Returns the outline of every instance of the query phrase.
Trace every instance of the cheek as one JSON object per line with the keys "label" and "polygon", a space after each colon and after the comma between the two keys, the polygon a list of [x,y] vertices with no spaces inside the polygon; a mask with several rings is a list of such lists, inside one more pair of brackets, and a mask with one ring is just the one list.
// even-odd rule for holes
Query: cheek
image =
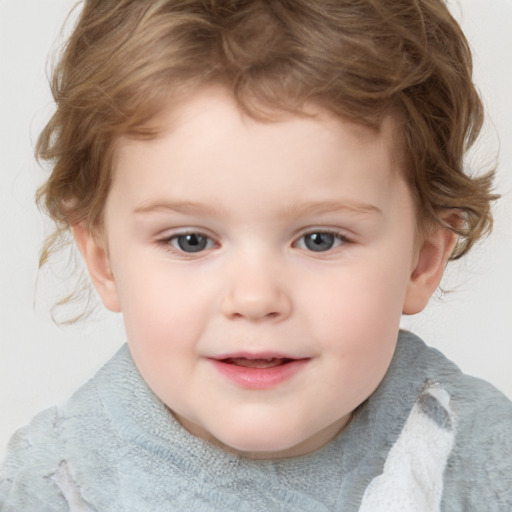
{"label": "cheek", "polygon": [[188,356],[198,349],[204,330],[216,306],[215,280],[206,281],[198,276],[199,272],[187,272],[181,267],[176,268],[169,265],[165,258],[156,258],[146,254],[134,256],[127,254],[118,277],[118,287],[127,337],[134,356],[138,354],[140,358],[158,365],[170,364]]}
{"label": "cheek", "polygon": [[130,276],[121,288],[123,315],[126,334],[131,353],[137,367],[144,379],[155,394],[168,405],[174,403],[175,397],[169,390],[179,389],[192,372],[191,362],[194,358],[201,335],[201,304],[188,294],[184,296],[180,291],[180,286],[170,282],[166,277],[162,279],[156,267],[139,268],[139,277]]}
{"label": "cheek", "polygon": [[310,317],[311,328],[316,338],[341,373],[348,376],[363,389],[375,387],[386,371],[394,351],[399,327],[407,280],[406,273],[400,265],[387,265],[382,262],[361,262],[359,268],[355,265],[335,276],[330,284],[323,287],[315,287],[309,299],[309,309],[314,308],[314,317]]}
{"label": "cheek", "polygon": [[358,339],[363,335],[371,333],[387,332],[390,328],[394,330],[399,323],[408,280],[407,273],[402,269],[397,269],[392,265],[386,265],[381,262],[354,265],[338,271],[322,284],[312,279],[308,286],[309,292],[305,300],[305,306],[315,310],[319,326],[329,330],[332,325],[335,331],[342,333],[352,333],[354,339]]}
{"label": "cheek", "polygon": [[188,298],[178,291],[182,288],[173,280],[171,275],[163,270],[160,265],[149,258],[144,258],[144,255],[135,255],[126,253],[123,258],[122,263],[116,270],[116,283],[129,342],[149,344],[155,348],[162,344],[162,349],[172,341],[172,334],[183,317],[187,299]]}

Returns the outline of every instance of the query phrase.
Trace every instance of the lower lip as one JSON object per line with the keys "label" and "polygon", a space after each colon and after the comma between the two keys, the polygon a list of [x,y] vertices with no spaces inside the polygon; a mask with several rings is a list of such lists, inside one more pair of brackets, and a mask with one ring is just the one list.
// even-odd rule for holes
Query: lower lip
{"label": "lower lip", "polygon": [[269,368],[261,368],[245,367],[227,363],[219,360],[211,360],[218,371],[225,377],[239,386],[248,389],[267,389],[275,387],[291,378],[303,369],[310,359],[300,359],[289,363]]}

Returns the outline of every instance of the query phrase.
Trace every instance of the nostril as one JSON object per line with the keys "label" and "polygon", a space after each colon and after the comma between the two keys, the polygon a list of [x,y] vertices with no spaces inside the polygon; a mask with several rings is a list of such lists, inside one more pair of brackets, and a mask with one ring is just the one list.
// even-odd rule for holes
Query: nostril
{"label": "nostril", "polygon": [[[261,315],[255,315],[253,316],[258,316],[264,318],[270,319],[279,317],[281,313],[277,312],[269,312],[269,313]],[[236,319],[240,318],[251,317],[251,315],[249,314],[244,314],[239,312],[235,312],[231,314],[232,318]]]}
{"label": "nostril", "polygon": [[270,321],[277,321],[285,318],[289,315],[291,308],[291,302],[288,296],[277,289],[263,288],[254,284],[249,288],[235,287],[231,290],[222,298],[221,305],[222,313],[229,318],[234,320],[245,319],[253,321],[265,320]]}

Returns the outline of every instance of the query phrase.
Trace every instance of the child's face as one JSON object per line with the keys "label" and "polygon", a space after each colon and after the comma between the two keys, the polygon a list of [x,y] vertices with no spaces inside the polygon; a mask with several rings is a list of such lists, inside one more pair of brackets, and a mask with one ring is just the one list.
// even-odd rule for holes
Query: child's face
{"label": "child's face", "polygon": [[198,93],[166,117],[167,131],[155,141],[122,141],[115,164],[113,185],[105,209],[105,233],[108,252],[105,283],[97,285],[107,307],[123,311],[131,353],[144,379],[189,432],[250,456],[293,456],[315,450],[333,438],[349,420],[351,412],[375,390],[388,368],[395,346],[400,317],[408,298],[411,275],[418,259],[413,199],[393,159],[391,122],[378,133],[335,118],[317,109],[318,117],[287,116],[276,122],[258,122],[241,114],[229,96],[216,88]]}

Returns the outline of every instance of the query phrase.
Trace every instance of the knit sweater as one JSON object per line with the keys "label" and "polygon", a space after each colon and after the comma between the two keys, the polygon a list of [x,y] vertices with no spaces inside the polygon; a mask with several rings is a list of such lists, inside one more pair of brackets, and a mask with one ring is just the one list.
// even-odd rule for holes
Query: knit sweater
{"label": "knit sweater", "polygon": [[163,403],[153,394],[137,371],[126,345],[85,385],[77,391],[63,407],[46,410],[13,436],[0,473],[0,511],[5,512],[98,512],[235,511],[239,512],[276,511],[410,512],[419,511],[472,512],[470,511],[512,511],[512,403],[489,384],[465,375],[441,354],[411,334],[401,332],[392,363],[383,381],[373,395],[356,410],[351,421],[336,438],[319,450],[303,456],[283,459],[255,460],[228,453],[193,436],[183,429]]}

